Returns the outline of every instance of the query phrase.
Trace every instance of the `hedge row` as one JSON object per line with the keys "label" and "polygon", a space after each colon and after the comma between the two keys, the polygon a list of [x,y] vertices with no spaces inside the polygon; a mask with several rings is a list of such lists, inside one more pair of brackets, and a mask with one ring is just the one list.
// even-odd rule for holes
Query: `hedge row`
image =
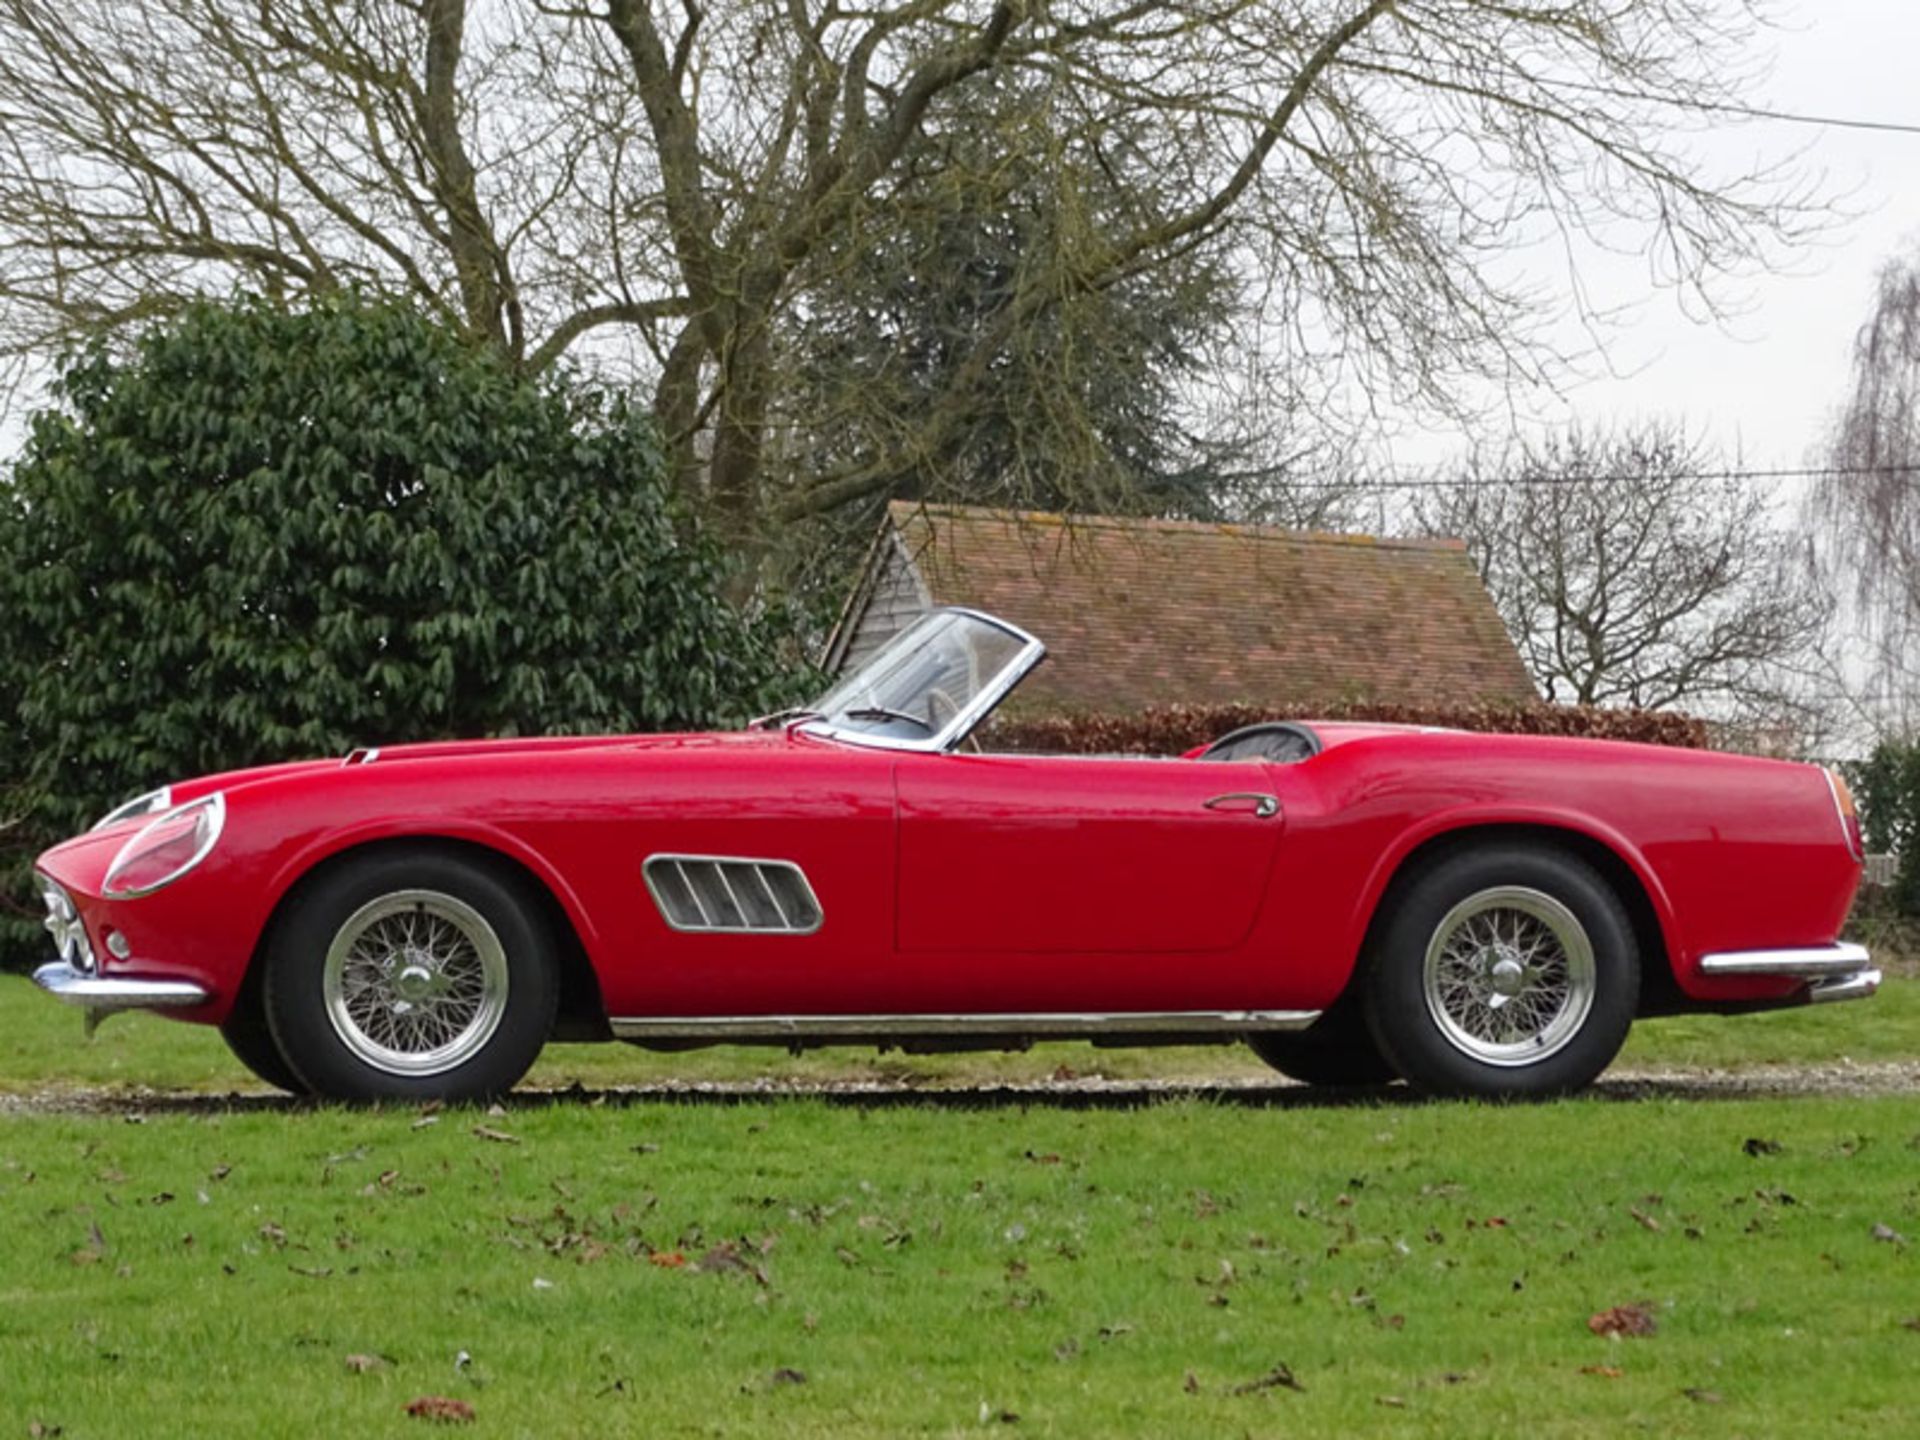
{"label": "hedge row", "polygon": [[1176,755],[1213,740],[1237,728],[1262,721],[1303,717],[1444,727],[1470,731],[1620,740],[1688,748],[1709,748],[1709,733],[1703,720],[1680,714],[1541,704],[1425,706],[1355,702],[1311,705],[1289,711],[1268,705],[1165,705],[1125,714],[1015,714],[996,718],[981,738],[990,749],[1038,753]]}

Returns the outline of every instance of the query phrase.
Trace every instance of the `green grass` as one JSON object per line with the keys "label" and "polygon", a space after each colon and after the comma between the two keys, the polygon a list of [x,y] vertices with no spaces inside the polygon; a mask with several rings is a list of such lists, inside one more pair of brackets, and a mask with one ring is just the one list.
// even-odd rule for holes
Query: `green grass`
{"label": "green grass", "polygon": [[[212,1033],[147,1016],[118,1017],[85,1043],[76,1016],[12,977],[0,981],[0,1093],[89,1089],[119,1098],[100,1114],[0,1114],[0,1436],[59,1425],[65,1436],[421,1434],[406,1402],[438,1393],[475,1406],[478,1434],[539,1436],[1254,1435],[1593,1436],[1906,1435],[1920,1328],[1920,1097],[1701,1101],[1595,1098],[1537,1107],[1322,1101],[1303,1089],[1156,1104],[947,1095],[683,1101],[527,1096],[499,1115],[301,1108],[255,1095],[226,1105],[194,1094],[255,1088]],[[726,1049],[660,1057],[622,1046],[552,1046],[532,1083],[603,1088],[671,1079],[898,1078],[934,1084],[1079,1074],[1265,1077],[1243,1048],[1112,1051],[1060,1044],[1013,1056],[909,1057]],[[1920,980],[1902,979],[1872,1002],[1764,1016],[1647,1022],[1622,1062],[1650,1068],[1920,1056]],[[1585,1323],[1598,1310],[1643,1301],[1659,1325],[1646,1339],[1602,1340]],[[1302,1389],[1257,1385],[1284,1364]]]}
{"label": "green grass", "polygon": [[[59,1424],[67,1436],[420,1434],[402,1407],[428,1393],[471,1402],[484,1435],[898,1436],[999,1433],[1071,1436],[1298,1434],[1609,1436],[1640,1429],[1670,1436],[1909,1434],[1920,1341],[1919,1255],[1875,1226],[1920,1239],[1920,1098],[1712,1102],[1585,1100],[1544,1107],[1179,1103],[1139,1108],[956,1102],[523,1103],[500,1115],[282,1110],[0,1119],[0,1434]],[[1615,1341],[1588,1332],[1595,1311],[1645,1301],[1658,1333]],[[1249,1387],[1284,1364],[1302,1390]]]}
{"label": "green grass", "polygon": [[[1118,1078],[1165,1077],[1194,1080],[1271,1078],[1271,1073],[1243,1047],[1160,1047],[1131,1050],[1098,1049],[1088,1044],[1044,1045],[1024,1053],[941,1056],[881,1055],[870,1047],[826,1049],[794,1057],[778,1049],[735,1046],[661,1056],[626,1045],[551,1045],[528,1080],[529,1086],[557,1088],[576,1082],[594,1089],[672,1080],[739,1081],[757,1078],[887,1080],[935,1084],[1032,1081],[1050,1076],[1063,1066],[1075,1074]],[[77,1013],[42,996],[24,977],[0,976],[0,1093],[75,1086],[219,1092],[262,1088],[229,1054],[215,1031],[144,1014],[116,1017],[85,1041]],[[1643,1068],[1678,1066],[1730,1069],[1767,1064],[1920,1059],[1920,979],[1895,978],[1870,1001],[1747,1016],[1676,1017],[1639,1023],[1618,1064]]]}

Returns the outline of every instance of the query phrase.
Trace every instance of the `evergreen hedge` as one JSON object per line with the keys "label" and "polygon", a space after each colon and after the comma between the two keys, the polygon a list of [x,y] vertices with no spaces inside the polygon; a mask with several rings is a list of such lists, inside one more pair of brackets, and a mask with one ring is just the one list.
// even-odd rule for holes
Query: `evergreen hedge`
{"label": "evergreen hedge", "polygon": [[1843,767],[1859,807],[1867,849],[1870,854],[1894,854],[1898,865],[1888,899],[1895,913],[1906,917],[1920,916],[1920,741],[1888,740],[1877,745],[1867,760]]}
{"label": "evergreen hedge", "polygon": [[451,736],[674,729],[729,723],[790,697],[790,646],[776,618],[747,619],[724,600],[722,558],[667,501],[658,446],[643,414],[616,395],[527,378],[409,309],[341,295],[292,312],[262,301],[197,305],[120,357],[98,348],[70,365],[0,496],[0,699],[16,721],[0,742],[0,869],[7,911],[0,956],[18,967],[42,954],[28,864],[38,849],[84,826],[121,798],[174,778],[275,759],[343,753],[354,745]]}

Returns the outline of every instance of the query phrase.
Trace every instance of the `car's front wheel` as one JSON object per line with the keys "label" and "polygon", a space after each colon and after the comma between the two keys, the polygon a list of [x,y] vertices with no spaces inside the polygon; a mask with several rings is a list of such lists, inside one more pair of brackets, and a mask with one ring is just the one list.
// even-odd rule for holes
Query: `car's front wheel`
{"label": "car's front wheel", "polygon": [[1588,1085],[1612,1062],[1628,1032],[1638,1001],[1639,965],[1634,930],[1618,896],[1602,876],[1579,857],[1556,849],[1503,844],[1463,850],[1432,864],[1395,891],[1370,948],[1365,996],[1367,1020],[1384,1056],[1411,1084],[1429,1093],[1494,1098],[1522,1098],[1566,1094]]}
{"label": "car's front wheel", "polygon": [[509,1090],[533,1063],[551,1030],[557,995],[552,940],[510,876],[490,865],[445,852],[380,850],[349,858],[322,874],[295,896],[275,926],[263,979],[263,1005],[274,1041],[295,1072],[319,1096],[355,1100],[482,1100]]}
{"label": "car's front wheel", "polygon": [[253,1074],[268,1085],[296,1096],[308,1094],[308,1088],[281,1054],[257,1005],[245,1003],[244,998],[221,1027],[221,1033],[232,1054]]}

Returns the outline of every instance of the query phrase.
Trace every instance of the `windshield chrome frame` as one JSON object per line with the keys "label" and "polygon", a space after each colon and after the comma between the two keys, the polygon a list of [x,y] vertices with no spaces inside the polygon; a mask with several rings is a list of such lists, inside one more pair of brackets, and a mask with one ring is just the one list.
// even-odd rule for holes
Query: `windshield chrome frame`
{"label": "windshield chrome frame", "polygon": [[987,624],[1017,639],[1022,647],[998,673],[940,732],[921,738],[886,736],[836,725],[827,716],[799,721],[794,728],[809,735],[866,747],[928,753],[946,753],[958,747],[1044,657],[1047,649],[1039,639],[1012,623],[977,609],[952,605],[932,607],[923,615],[959,614]]}

